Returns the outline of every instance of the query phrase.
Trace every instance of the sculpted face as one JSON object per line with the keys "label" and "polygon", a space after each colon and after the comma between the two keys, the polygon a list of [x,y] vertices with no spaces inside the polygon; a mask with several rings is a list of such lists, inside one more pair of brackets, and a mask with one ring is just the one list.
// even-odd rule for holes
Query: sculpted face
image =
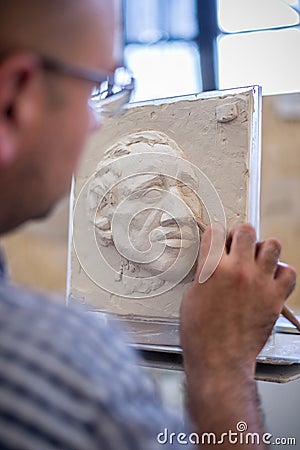
{"label": "sculpted face", "polygon": [[[119,269],[120,281],[125,271],[132,273],[134,280],[132,288],[138,291],[147,289],[154,290],[163,283],[176,281],[179,275],[175,264],[177,260],[178,267],[194,263],[195,245],[199,240],[199,231],[196,221],[201,222],[202,210],[200,201],[194,190],[197,192],[197,180],[191,166],[190,171],[182,171],[182,163],[183,153],[176,143],[162,133],[148,131],[130,135],[107,151],[105,159],[99,164],[95,177],[91,183],[89,191],[89,205],[95,225],[96,235],[100,245],[118,253],[122,262]],[[164,155],[168,164],[174,165],[172,171],[176,177],[165,176],[163,168],[154,159],[142,164],[142,174],[138,169],[134,176],[126,176],[126,164],[133,164],[131,155],[141,155],[141,158],[150,152]],[[111,160],[116,162],[112,170],[107,170],[104,165]],[[146,278],[155,276],[155,281],[147,284]],[[127,290],[131,288],[126,280]],[[125,154],[130,157],[122,158]]]}

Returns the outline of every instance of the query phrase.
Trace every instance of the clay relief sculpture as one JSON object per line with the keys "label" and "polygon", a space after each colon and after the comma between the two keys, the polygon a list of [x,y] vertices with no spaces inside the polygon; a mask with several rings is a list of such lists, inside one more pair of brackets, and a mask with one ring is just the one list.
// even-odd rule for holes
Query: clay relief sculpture
{"label": "clay relief sculpture", "polygon": [[[125,136],[106,151],[104,157],[100,162],[88,188],[88,215],[95,228],[95,234],[99,250],[105,254],[105,258],[115,269],[115,281],[123,284],[124,295],[134,292],[153,293],[162,286],[178,284],[178,267],[193,268],[197,254],[195,247],[204,228],[202,206],[198,194],[198,180],[192,165],[182,164],[185,155],[176,142],[163,133],[155,131],[143,131]],[[133,155],[140,156],[141,162],[150,152],[153,157],[142,165],[142,172],[139,168],[133,176],[126,176],[126,165],[134,164]],[[177,176],[171,177],[166,175],[162,166],[162,159],[168,165],[174,165],[172,172]],[[182,281],[190,282],[192,270],[187,270],[191,273]]]}

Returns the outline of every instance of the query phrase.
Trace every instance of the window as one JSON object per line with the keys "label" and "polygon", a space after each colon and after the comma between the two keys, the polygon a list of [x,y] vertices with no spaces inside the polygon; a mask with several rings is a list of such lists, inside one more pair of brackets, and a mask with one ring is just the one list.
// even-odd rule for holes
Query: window
{"label": "window", "polygon": [[288,3],[296,3],[294,2],[287,2],[280,0],[218,0],[218,23],[221,30],[227,33],[233,33],[274,28],[278,28],[292,26],[299,24],[299,16],[296,10],[290,7]]}
{"label": "window", "polygon": [[262,85],[263,94],[273,94],[285,92],[300,91],[300,66],[299,62],[300,44],[299,13],[299,2],[295,1],[271,0],[218,0],[218,24],[222,32],[217,40],[219,88],[224,88],[247,85],[258,84]]}
{"label": "window", "polygon": [[210,90],[258,84],[262,85],[264,94],[300,91],[300,31],[299,22],[300,0],[124,0],[125,22],[125,61],[134,73],[137,80],[137,90],[133,100],[138,101],[147,99],[181,95]]}
{"label": "window", "polygon": [[154,98],[169,97],[194,93],[202,90],[200,66],[200,58],[198,46],[195,42],[198,35],[198,26],[195,0],[125,0],[125,61],[135,75],[137,82],[137,88],[133,101],[139,101]]}

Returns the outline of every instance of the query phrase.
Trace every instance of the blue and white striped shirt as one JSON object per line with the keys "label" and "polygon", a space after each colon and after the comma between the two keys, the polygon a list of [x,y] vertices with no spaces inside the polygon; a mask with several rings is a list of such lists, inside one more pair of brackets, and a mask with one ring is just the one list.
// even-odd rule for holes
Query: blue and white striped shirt
{"label": "blue and white striped shirt", "polygon": [[[0,283],[0,449],[5,450],[100,450],[154,450],[162,447],[156,436],[166,428],[176,433],[183,432],[181,422],[162,407],[151,379],[138,365],[138,356],[124,344],[125,339],[116,324],[100,322],[90,314],[49,301],[42,294],[19,288],[1,278]],[[171,449],[183,447],[176,443],[162,446]]]}

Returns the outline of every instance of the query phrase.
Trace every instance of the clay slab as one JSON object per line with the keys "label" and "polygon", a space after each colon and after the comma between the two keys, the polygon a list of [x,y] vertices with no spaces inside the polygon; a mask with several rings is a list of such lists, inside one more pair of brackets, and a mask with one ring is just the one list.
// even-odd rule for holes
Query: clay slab
{"label": "clay slab", "polygon": [[[133,298],[124,291],[124,295],[113,293],[98,281],[108,278],[107,263],[99,258],[95,248],[95,227],[88,218],[90,181],[101,165],[107,151],[117,143],[122,142],[132,135],[140,135],[148,132],[161,134],[174,142],[183,153],[185,159],[201,170],[210,180],[217,192],[224,207],[227,228],[232,228],[236,223],[251,222],[259,232],[260,157],[260,89],[256,86],[168,99],[163,99],[131,105],[123,115],[117,118],[107,119],[101,130],[94,135],[89,142],[79,170],[74,180],[71,225],[72,236],[69,252],[69,280],[68,291],[69,301],[86,305],[90,310],[115,314],[128,323],[138,324],[137,341],[157,344],[164,344],[164,339],[159,330],[161,324],[177,324],[181,299],[183,294],[189,283],[186,279],[170,290],[160,293],[153,291],[146,297]],[[155,328],[155,338],[147,336],[147,324]],[[108,227],[101,216],[99,222],[106,233]],[[202,218],[207,221],[206,209]],[[158,157],[157,170],[161,170]],[[101,242],[96,240],[101,251]],[[168,346],[173,341],[168,338]],[[111,283],[120,283],[117,279]],[[114,263],[115,255],[110,262]]]}

